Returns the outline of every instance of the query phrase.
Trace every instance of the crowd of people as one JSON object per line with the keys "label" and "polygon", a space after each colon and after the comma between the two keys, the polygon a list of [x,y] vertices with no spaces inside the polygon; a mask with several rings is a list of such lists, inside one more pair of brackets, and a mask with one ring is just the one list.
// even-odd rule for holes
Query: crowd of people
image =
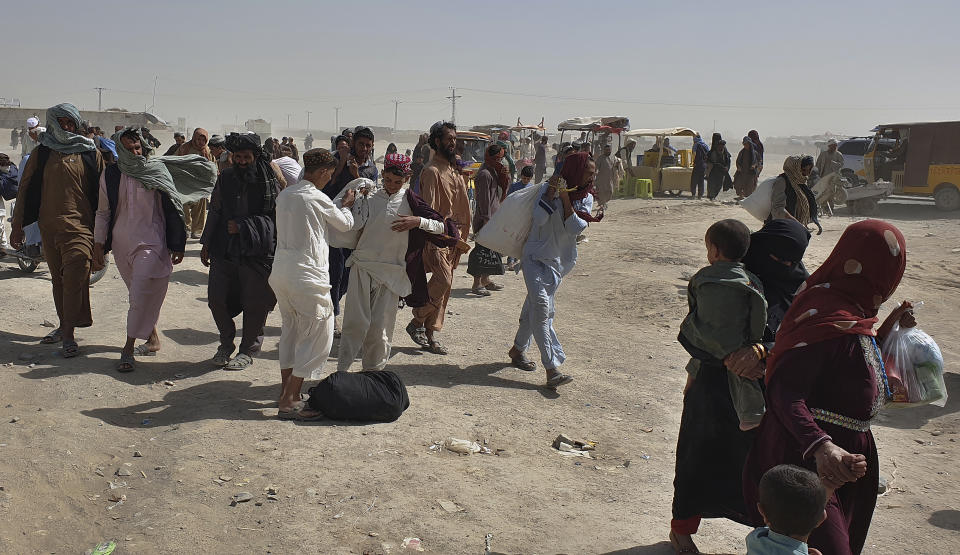
{"label": "crowd of people", "polygon": [[[200,239],[202,265],[209,267],[208,305],[220,336],[211,364],[237,372],[251,366],[261,348],[268,314],[277,307],[281,315],[279,419],[310,420],[324,417],[300,400],[305,380],[320,378],[335,341],[339,340],[336,372],[348,372],[359,356],[361,371],[380,371],[388,366],[400,306],[413,308],[405,331],[424,351],[441,357],[450,351],[440,340],[456,270],[467,251],[472,294],[484,298],[504,288],[492,279],[510,269],[522,272],[526,293],[512,345],[505,354],[513,366],[531,372],[538,367],[525,353],[536,342],[547,387],[556,388],[574,379],[560,369],[567,358],[554,328],[557,289],[577,262],[577,247],[589,223],[600,222],[624,166],[610,145],[568,144],[556,154],[554,175],[546,181],[546,139],[523,143],[518,180],[505,162],[510,150],[499,141],[489,145],[474,184],[473,205],[458,158],[457,127],[448,121],[434,124],[408,156],[388,147],[381,172],[373,158],[375,134],[363,125],[331,139],[332,150],[309,147],[301,155],[291,138],[264,140],[253,134],[211,135],[197,127],[189,141],[181,134],[163,156],[152,155],[160,143],[139,127],[118,127],[109,139],[88,129],[74,105],[60,104],[47,110],[45,129],[32,120],[30,138],[38,143],[22,162],[10,240],[17,249],[26,242],[25,228],[36,222],[50,271],[59,325],[40,342],[60,345],[64,358],[82,354],[74,330],[93,325],[88,280],[110,251],[129,293],[126,334],[116,370],[134,372],[139,357],[155,355],[161,347],[157,324],[173,266],[182,262],[188,239]],[[774,186],[772,214],[757,233],[735,219],[712,224],[704,237],[707,265],[689,280],[689,313],[680,326],[679,341],[690,355],[677,448],[670,541],[677,553],[699,553],[693,539],[702,518],[726,518],[758,528],[746,539],[749,553],[861,553],[874,508],[880,471],[870,423],[888,397],[878,345],[895,325],[915,326],[911,305],[903,303],[876,329],[878,309],[893,295],[905,269],[906,247],[902,234],[889,223],[868,219],[848,226],[828,259],[811,276],[802,262],[817,211],[805,182],[815,163],[810,157],[790,156]],[[763,165],[763,145],[751,130],[736,160],[736,174],[729,177],[732,157],[718,133],[709,145],[695,137],[693,195],[712,197],[731,185],[741,197],[751,194]],[[508,196],[537,186],[531,229],[518,260],[467,241],[489,223]],[[239,346],[234,318],[243,315]]]}

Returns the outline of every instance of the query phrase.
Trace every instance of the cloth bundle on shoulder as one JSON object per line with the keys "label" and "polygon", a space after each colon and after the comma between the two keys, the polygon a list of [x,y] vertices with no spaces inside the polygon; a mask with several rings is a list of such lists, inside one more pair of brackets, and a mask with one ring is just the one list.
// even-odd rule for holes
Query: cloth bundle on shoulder
{"label": "cloth bundle on shoulder", "polygon": [[773,185],[778,177],[773,177],[760,182],[756,189],[751,195],[740,202],[741,206],[757,219],[765,222],[770,215],[772,208],[772,199]]}
{"label": "cloth bundle on shoulder", "polygon": [[524,246],[531,230],[533,219],[533,212],[540,198],[547,188],[547,182],[536,186],[528,186],[509,195],[503,200],[499,208],[477,234],[475,239],[476,243],[485,247],[495,252],[515,258],[521,258]]}
{"label": "cloth bundle on shoulder", "polygon": [[308,404],[311,408],[334,420],[365,422],[394,422],[409,406],[409,400],[405,386],[398,375],[389,371],[364,371],[359,373],[335,372],[310,389]]}

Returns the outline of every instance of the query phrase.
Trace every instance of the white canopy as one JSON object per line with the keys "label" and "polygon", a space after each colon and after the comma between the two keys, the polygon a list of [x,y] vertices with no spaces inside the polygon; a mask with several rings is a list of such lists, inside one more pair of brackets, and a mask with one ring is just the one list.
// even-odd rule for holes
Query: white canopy
{"label": "white canopy", "polygon": [[620,116],[604,117],[596,116],[574,117],[558,124],[558,131],[574,130],[579,131],[589,131],[601,126],[606,126],[629,129],[629,118]]}
{"label": "white canopy", "polygon": [[646,136],[686,136],[691,137],[695,136],[697,132],[692,129],[684,127],[673,127],[675,128],[651,129],[638,129],[626,132],[625,136],[629,137]]}

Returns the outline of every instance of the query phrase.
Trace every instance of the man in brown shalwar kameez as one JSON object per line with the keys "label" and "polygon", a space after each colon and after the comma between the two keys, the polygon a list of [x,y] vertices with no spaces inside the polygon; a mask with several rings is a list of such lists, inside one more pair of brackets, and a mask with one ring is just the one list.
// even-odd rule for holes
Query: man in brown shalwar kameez
{"label": "man in brown shalwar kameez", "polygon": [[99,178],[105,165],[93,141],[77,133],[81,122],[79,112],[75,106],[64,103],[47,110],[47,130],[39,135],[39,146],[35,148],[23,170],[12,226],[11,241],[16,248],[23,244],[24,238],[23,226],[39,221],[44,256],[50,270],[54,299],[60,325],[40,342],[52,344],[62,341],[62,355],[69,358],[79,355],[79,348],[75,340],[74,328],[92,326],[89,293],[89,282],[93,249],[93,231],[98,200]]}
{"label": "man in brown shalwar kameez", "polygon": [[[468,237],[471,225],[471,211],[465,183],[456,166],[456,126],[448,122],[437,122],[430,129],[429,144],[435,154],[423,170],[420,179],[420,195],[427,204],[444,218],[455,221],[461,237]],[[435,354],[448,354],[446,349],[433,335],[442,329],[446,308],[452,289],[454,269],[458,266],[461,255],[470,248],[461,242],[461,246],[440,248],[430,242],[424,247],[423,256],[425,270],[432,274],[428,285],[429,301],[425,306],[413,309],[413,319],[406,329],[413,340]]]}

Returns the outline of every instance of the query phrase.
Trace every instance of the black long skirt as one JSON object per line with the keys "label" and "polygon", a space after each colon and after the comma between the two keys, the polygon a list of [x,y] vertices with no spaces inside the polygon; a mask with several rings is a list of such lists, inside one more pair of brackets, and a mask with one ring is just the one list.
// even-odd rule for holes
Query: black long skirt
{"label": "black long skirt", "polygon": [[674,520],[686,520],[694,517],[711,518],[725,518],[747,525],[751,525],[742,492],[742,475],[745,462],[756,435],[756,430],[741,431],[729,391],[726,370],[723,366],[703,363],[697,376],[684,398],[683,409],[676,453],[676,464],[674,485],[673,516]]}

